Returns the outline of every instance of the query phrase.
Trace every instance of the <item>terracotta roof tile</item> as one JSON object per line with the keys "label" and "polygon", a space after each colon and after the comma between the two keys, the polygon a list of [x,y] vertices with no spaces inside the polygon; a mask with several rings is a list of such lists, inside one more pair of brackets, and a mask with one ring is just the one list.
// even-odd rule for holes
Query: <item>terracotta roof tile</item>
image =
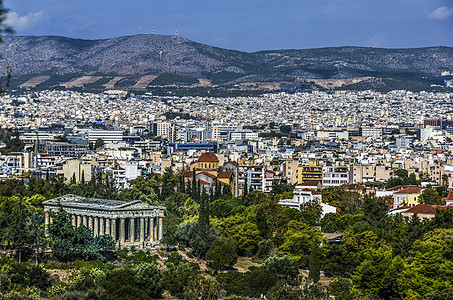
{"label": "terracotta roof tile", "polygon": [[413,186],[414,185],[400,185],[390,188],[389,188],[385,191],[398,191],[405,188]]}
{"label": "terracotta roof tile", "polygon": [[229,171],[230,172],[226,172],[220,171],[222,172],[218,172],[218,176],[216,177],[221,178],[228,178],[232,176],[233,172]]}
{"label": "terracotta roof tile", "polygon": [[418,204],[407,211],[405,212],[407,213],[427,214],[434,214],[436,213],[436,209],[442,210],[449,209],[453,209],[453,206],[441,205]]}
{"label": "terracotta roof tile", "polygon": [[409,186],[411,187],[407,187],[399,191],[394,193],[395,194],[420,194],[422,188],[417,186]]}
{"label": "terracotta roof tile", "polygon": [[215,154],[210,152],[205,152],[207,153],[204,153],[199,157],[198,162],[219,162],[219,160]]}
{"label": "terracotta roof tile", "polygon": [[182,174],[183,177],[193,177],[193,171],[184,171]]}

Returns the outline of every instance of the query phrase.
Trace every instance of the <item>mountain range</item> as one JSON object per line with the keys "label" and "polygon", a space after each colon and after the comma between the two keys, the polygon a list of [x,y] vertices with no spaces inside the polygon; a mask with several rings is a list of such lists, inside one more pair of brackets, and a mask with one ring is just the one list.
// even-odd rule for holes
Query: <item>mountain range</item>
{"label": "mountain range", "polygon": [[0,70],[5,70],[7,65],[12,68],[12,88],[36,89],[65,88],[96,90],[114,89],[145,90],[182,87],[204,89],[218,88],[228,90],[276,90],[337,89],[369,89],[384,90],[397,89],[420,90],[445,89],[442,84],[453,72],[453,48],[439,47],[392,49],[361,47],[338,47],[296,50],[270,50],[250,53],[224,49],[194,42],[183,37],[147,34],[98,40],[85,40],[54,36],[3,36],[3,41],[0,45]]}

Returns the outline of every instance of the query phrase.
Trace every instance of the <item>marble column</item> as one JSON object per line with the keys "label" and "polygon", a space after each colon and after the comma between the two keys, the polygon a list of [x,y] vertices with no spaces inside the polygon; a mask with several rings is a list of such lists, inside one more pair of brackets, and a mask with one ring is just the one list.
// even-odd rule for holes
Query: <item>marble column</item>
{"label": "marble column", "polygon": [[71,215],[71,223],[73,227],[76,227],[76,216],[75,215]]}
{"label": "marble column", "polygon": [[160,241],[163,237],[163,219],[162,217],[158,217],[159,223],[159,236],[158,240]]}
{"label": "marble column", "polygon": [[90,229],[92,233],[93,231],[93,218],[94,217],[90,216],[88,218],[88,225],[87,225]]}
{"label": "marble column", "polygon": [[88,216],[84,216],[86,215],[82,216],[83,220],[83,225],[88,227]]}
{"label": "marble column", "polygon": [[120,240],[121,244],[124,244],[125,242],[125,220],[124,218],[120,218]]}
{"label": "marble column", "polygon": [[49,228],[50,220],[49,213],[47,212],[45,212],[45,234],[46,238],[48,236]]}
{"label": "marble column", "polygon": [[47,227],[50,223],[50,219],[49,212],[45,212],[45,226]]}
{"label": "marble column", "polygon": [[149,238],[152,243],[154,240],[154,219],[155,218],[151,217],[149,219]]}
{"label": "marble column", "polygon": [[111,221],[111,230],[112,236],[113,236],[115,241],[119,240],[118,239],[117,235],[116,234],[116,220],[118,219],[113,219],[109,220]]}
{"label": "marble column", "polygon": [[105,228],[104,226],[105,218],[101,217],[99,217],[99,225],[100,225],[99,229],[100,227],[99,231],[99,235],[105,235]]}
{"label": "marble column", "polygon": [[94,234],[93,234],[96,238],[99,234],[99,221],[98,217],[93,217],[94,221],[93,228]]}
{"label": "marble column", "polygon": [[131,243],[135,242],[135,218],[133,217],[131,218],[130,219],[130,227],[129,240]]}
{"label": "marble column", "polygon": [[145,220],[142,216],[140,219],[140,234],[139,239],[141,244],[142,243],[143,245],[145,234]]}
{"label": "marble column", "polygon": [[81,226],[82,224],[82,216],[81,215],[77,215],[77,227]]}
{"label": "marble column", "polygon": [[106,230],[105,230],[107,235],[108,235],[112,236],[114,240],[116,240],[115,233],[116,232],[111,232],[111,220],[112,222],[114,221],[109,218],[107,218],[105,219],[106,225],[105,223]]}
{"label": "marble column", "polygon": [[158,231],[158,218],[153,218],[153,222],[154,228],[153,226],[154,232],[153,231],[154,240],[157,241],[159,240]]}

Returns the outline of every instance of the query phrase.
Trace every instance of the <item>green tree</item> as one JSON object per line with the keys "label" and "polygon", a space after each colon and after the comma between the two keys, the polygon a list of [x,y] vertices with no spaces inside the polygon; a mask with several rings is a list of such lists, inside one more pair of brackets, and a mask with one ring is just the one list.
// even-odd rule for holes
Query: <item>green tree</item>
{"label": "green tree", "polygon": [[371,196],[366,195],[364,198],[362,208],[364,215],[364,219],[368,221],[373,226],[378,227],[384,221],[387,216],[389,205],[386,198],[382,197],[378,197],[378,198]]}
{"label": "green tree", "polygon": [[127,267],[113,269],[113,270],[107,273],[105,279],[101,281],[101,285],[105,290],[106,294],[105,299],[111,300],[118,299],[145,299],[149,298],[145,290],[141,288],[141,284],[136,284],[135,277],[136,274],[134,270],[126,266]]}
{"label": "green tree", "polygon": [[76,185],[77,184],[75,172],[74,172],[71,178],[70,184],[72,185]]}
{"label": "green tree", "polygon": [[323,210],[321,205],[318,199],[313,199],[315,200],[305,202],[300,205],[300,210],[303,211],[307,211],[311,213],[315,216],[316,220],[319,220],[322,214]]}
{"label": "green tree", "polygon": [[24,254],[28,254],[32,252],[34,239],[31,234],[30,227],[30,220],[32,213],[32,208],[24,201],[17,197],[0,197],[0,232],[2,239],[13,246],[20,262],[22,262],[22,258]]}
{"label": "green tree", "polygon": [[236,245],[233,239],[221,238],[219,239],[215,240],[211,246],[208,250],[206,254],[206,259],[209,263],[210,267],[216,270],[220,270],[228,267],[232,267],[238,260],[237,249]]}
{"label": "green tree", "polygon": [[215,278],[215,277],[207,275],[202,275],[200,274],[191,280],[188,285],[184,289],[185,299],[192,300],[196,300],[200,299],[205,300],[214,300],[219,299],[220,293],[220,285]]}
{"label": "green tree", "polygon": [[342,278],[343,277],[338,277],[331,281],[331,282],[329,286],[330,290],[330,293],[336,298],[334,299],[347,300],[353,300],[354,298],[352,292],[352,284],[350,279]]}
{"label": "green tree", "polygon": [[198,232],[203,241],[207,242],[207,233],[210,226],[209,205],[209,197],[204,188],[200,199],[200,210],[198,222]]}
{"label": "green tree", "polygon": [[198,264],[186,261],[182,261],[177,265],[170,263],[167,264],[168,271],[164,273],[163,280],[163,285],[170,293],[172,295],[176,297],[183,298],[184,296],[184,288],[195,278],[201,273]]}
{"label": "green tree", "polygon": [[153,298],[160,298],[162,294],[163,288],[162,284],[163,282],[162,276],[163,277],[162,273],[158,267],[155,263],[146,263],[138,265],[134,270],[135,272],[134,278],[137,285],[145,292],[148,297]]}
{"label": "green tree", "polygon": [[309,279],[310,279],[315,283],[319,282],[320,277],[321,265],[320,248],[318,245],[314,245],[311,251],[309,258],[309,265],[308,263],[309,269]]}
{"label": "green tree", "polygon": [[311,250],[314,245],[318,245],[322,241],[322,236],[320,231],[304,223],[292,220],[288,223],[287,230],[283,236],[283,242],[279,249],[279,254],[284,255],[288,255],[295,260],[299,262],[302,258],[306,263]]}
{"label": "green tree", "polygon": [[172,196],[175,192],[176,178],[176,176],[172,168],[173,167],[167,167],[164,172],[162,178],[161,197],[161,201],[165,201],[168,197]]}
{"label": "green tree", "polygon": [[247,174],[244,174],[244,181],[243,196],[244,198],[248,193],[248,178]]}
{"label": "green tree", "polygon": [[401,287],[399,284],[398,278],[405,268],[404,262],[399,256],[392,258],[391,251],[383,248],[377,249],[368,249],[365,254],[365,259],[356,269],[352,278],[354,284],[357,289],[358,294],[372,298],[385,299],[401,299]]}
{"label": "green tree", "polygon": [[418,202],[421,204],[428,204],[441,205],[445,205],[445,201],[435,190],[431,188],[426,188],[428,189],[423,190],[421,194],[418,198]]}
{"label": "green tree", "polygon": [[251,222],[248,222],[238,225],[233,228],[234,232],[232,238],[236,241],[238,248],[239,253],[243,255],[251,255],[255,250],[259,241],[261,240],[260,233],[255,223]]}
{"label": "green tree", "polygon": [[196,173],[195,168],[192,172],[191,189],[192,194],[192,198],[195,202],[199,202],[200,199],[199,199],[201,191],[198,188],[196,178]]}
{"label": "green tree", "polygon": [[266,240],[262,240],[258,243],[258,247],[256,256],[261,259],[266,259],[272,256],[274,256],[275,252],[275,246],[272,240],[268,239]]}
{"label": "green tree", "polygon": [[299,270],[299,264],[290,257],[285,255],[281,257],[273,256],[275,257],[270,257],[265,261],[261,267],[270,271],[278,276],[279,278],[288,280],[289,279],[297,277]]}

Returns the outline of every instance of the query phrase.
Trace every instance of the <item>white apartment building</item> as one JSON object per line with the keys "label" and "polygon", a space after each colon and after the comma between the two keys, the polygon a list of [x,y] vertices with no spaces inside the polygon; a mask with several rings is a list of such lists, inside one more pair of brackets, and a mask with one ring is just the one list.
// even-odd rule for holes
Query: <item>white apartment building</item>
{"label": "white apartment building", "polygon": [[339,167],[335,166],[324,166],[323,169],[323,183],[322,181],[323,188],[333,187],[336,186],[340,186],[344,184],[348,184],[352,183],[352,174],[350,166],[343,166]]}
{"label": "white apartment building", "polygon": [[123,140],[123,132],[118,130],[119,131],[111,130],[89,130],[88,135],[89,144],[90,143],[95,143],[97,139],[101,139],[106,143],[111,142],[115,142],[117,143]]}

